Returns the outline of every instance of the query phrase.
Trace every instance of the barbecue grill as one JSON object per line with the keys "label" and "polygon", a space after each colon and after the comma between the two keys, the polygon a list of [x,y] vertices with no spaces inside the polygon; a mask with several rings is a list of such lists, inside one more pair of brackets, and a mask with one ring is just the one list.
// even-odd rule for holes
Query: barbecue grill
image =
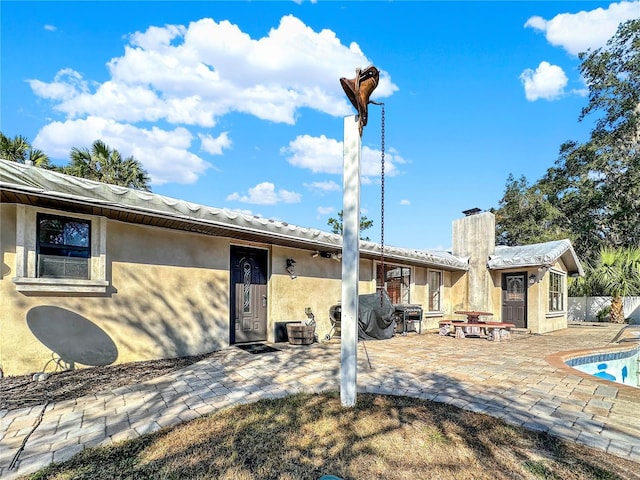
{"label": "barbecue grill", "polygon": [[422,306],[418,304],[394,304],[395,311],[394,314],[396,317],[396,323],[399,325],[402,321],[402,334],[404,337],[407,333],[409,324],[413,325],[415,330],[415,325],[417,322],[418,326],[417,331],[420,335],[421,331],[421,325],[423,314]]}
{"label": "barbecue grill", "polygon": [[[409,330],[409,326],[413,325],[419,335],[421,332],[421,326],[423,315],[423,309],[421,305],[417,304],[395,304],[393,315],[398,326],[402,323],[402,330],[401,334],[405,336]],[[332,326],[330,332],[324,337],[327,341],[335,337],[340,337],[341,331],[341,305],[337,304],[330,307],[329,313]]]}

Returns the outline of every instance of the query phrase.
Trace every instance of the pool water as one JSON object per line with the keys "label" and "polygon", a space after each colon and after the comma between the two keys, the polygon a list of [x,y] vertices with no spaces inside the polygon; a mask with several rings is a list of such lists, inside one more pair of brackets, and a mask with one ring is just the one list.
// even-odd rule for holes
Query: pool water
{"label": "pool water", "polygon": [[621,352],[600,353],[569,359],[565,363],[569,366],[588,374],[607,380],[639,388],[639,382],[640,345],[635,348],[630,350]]}

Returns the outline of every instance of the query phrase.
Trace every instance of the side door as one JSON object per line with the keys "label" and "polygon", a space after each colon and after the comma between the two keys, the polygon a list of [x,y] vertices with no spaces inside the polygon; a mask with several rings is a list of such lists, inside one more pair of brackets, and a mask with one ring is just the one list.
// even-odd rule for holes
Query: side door
{"label": "side door", "polygon": [[504,273],[502,276],[502,321],[508,323],[512,323],[519,328],[526,328],[527,324],[527,276],[526,272],[518,272],[516,273]]}
{"label": "side door", "polygon": [[267,268],[268,252],[264,250],[245,247],[237,247],[232,246],[231,250],[230,321],[230,344],[263,341],[267,339]]}

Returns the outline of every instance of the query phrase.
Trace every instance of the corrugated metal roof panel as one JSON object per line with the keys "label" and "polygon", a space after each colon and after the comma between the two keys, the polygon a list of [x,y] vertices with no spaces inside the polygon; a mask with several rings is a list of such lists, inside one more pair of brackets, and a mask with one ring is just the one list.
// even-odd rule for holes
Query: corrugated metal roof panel
{"label": "corrugated metal roof panel", "polygon": [[[102,215],[117,220],[197,232],[206,234],[307,249],[327,249],[337,251],[341,250],[342,236],[333,233],[291,225],[287,223],[250,215],[230,210],[204,206],[152,193],[93,181],[0,159],[0,186],[3,202],[24,203],[78,212]],[[449,270],[468,270],[468,259],[454,256],[447,252],[414,250],[385,246],[385,257],[418,265],[434,266]],[[381,246],[375,243],[363,241],[360,248],[362,257],[373,258],[380,255]]]}
{"label": "corrugated metal roof panel", "polygon": [[489,256],[488,267],[495,270],[534,266],[550,266],[559,259],[563,260],[570,274],[575,274],[584,275],[583,269],[570,241],[565,239],[555,241],[519,246],[496,246],[495,254]]}

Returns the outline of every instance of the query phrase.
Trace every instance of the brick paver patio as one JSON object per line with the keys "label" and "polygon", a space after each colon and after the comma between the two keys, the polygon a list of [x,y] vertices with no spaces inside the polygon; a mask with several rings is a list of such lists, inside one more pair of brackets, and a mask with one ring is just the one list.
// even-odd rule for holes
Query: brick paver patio
{"label": "brick paver patio", "polygon": [[[358,392],[412,396],[451,404],[461,408],[498,417],[508,422],[584,444],[640,462],[640,389],[619,385],[579,373],[564,366],[557,352],[606,348],[620,327],[612,325],[574,327],[544,335],[514,335],[511,340],[494,343],[481,338],[454,339],[429,332],[395,337],[389,340],[360,343],[358,349]],[[308,346],[276,345],[281,351],[253,355],[232,346],[199,363],[153,380],[102,394],[31,408],[0,412],[0,478],[9,479],[33,472],[51,462],[63,461],[86,448],[132,438],[240,403],[301,392],[318,392],[338,389],[340,384],[340,345],[336,342]]]}

